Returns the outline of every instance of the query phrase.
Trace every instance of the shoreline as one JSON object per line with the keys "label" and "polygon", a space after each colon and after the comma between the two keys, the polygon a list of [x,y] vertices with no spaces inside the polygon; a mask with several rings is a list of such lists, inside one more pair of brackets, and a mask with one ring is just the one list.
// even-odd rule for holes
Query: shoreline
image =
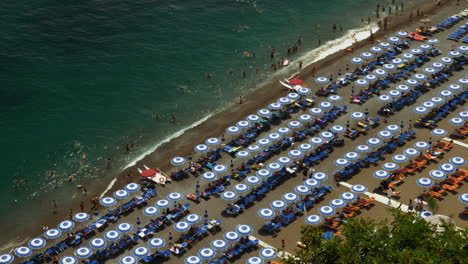
{"label": "shoreline", "polygon": [[[172,168],[170,161],[171,158],[179,155],[186,156],[188,152],[193,152],[193,146],[202,142],[207,138],[212,137],[218,137],[225,132],[225,127],[237,121],[242,119],[248,114],[255,112],[263,106],[276,99],[286,92],[277,81],[291,75],[287,73],[282,76],[276,76],[268,79],[259,87],[245,95],[243,104],[231,103],[226,109],[214,114],[199,124],[182,132],[181,135],[177,136],[166,142],[162,141],[154,147],[156,149],[140,160],[136,161],[134,165],[123,169],[123,171],[111,178],[105,175],[88,188],[88,194],[85,199],[97,196],[115,179],[115,184],[106,192],[118,190],[126,183],[126,179],[125,175],[130,171],[138,173],[136,169],[144,164],[150,167],[157,167],[168,173],[171,171],[167,169]],[[326,72],[336,64],[342,57],[350,54],[350,52],[340,50],[306,67],[300,72],[293,74],[311,83],[312,73],[313,68],[317,69],[315,72],[318,77],[321,72]],[[418,18],[409,19],[408,14],[406,17],[400,16],[393,16],[389,17],[389,25],[386,31],[382,29],[374,34],[375,41],[382,37],[389,32],[394,32],[403,26],[407,27],[418,24]],[[59,222],[58,219],[63,219],[67,218],[66,210],[61,210],[59,214],[49,216],[44,219],[37,219],[38,226],[31,228],[25,227],[15,235],[30,234],[28,229],[40,230],[37,227],[47,222],[50,226]],[[438,7],[431,3],[421,7],[426,16],[431,16],[439,10],[451,8],[452,0],[443,1],[442,7]],[[351,54],[356,54],[369,45],[369,40],[363,40],[354,45]],[[71,202],[70,206],[74,208],[78,207],[79,199]],[[180,184],[178,181],[171,184]],[[67,208],[65,204],[61,208]],[[20,239],[24,241],[25,236]],[[294,66],[297,60],[292,63]]]}

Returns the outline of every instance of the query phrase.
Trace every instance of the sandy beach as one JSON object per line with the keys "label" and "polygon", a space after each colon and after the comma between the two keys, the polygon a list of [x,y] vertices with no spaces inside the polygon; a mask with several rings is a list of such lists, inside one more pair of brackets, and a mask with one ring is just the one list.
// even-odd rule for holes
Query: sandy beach
{"label": "sandy beach", "polygon": [[[92,186],[88,186],[88,193],[83,199],[88,207],[90,198],[102,195],[108,196],[128,183],[126,175],[130,172],[138,176],[137,168],[147,167],[159,168],[169,174],[177,169],[170,162],[171,158],[178,156],[187,157],[189,153],[194,153],[193,146],[204,143],[207,138],[224,136],[226,127],[231,125],[273,102],[288,92],[277,82],[288,76],[280,76],[245,96],[242,104],[238,104],[236,99],[231,106],[162,146],[117,176],[115,184],[105,193],[102,192],[109,183],[109,177],[98,181]],[[298,219],[275,235],[264,235],[257,232],[265,221],[257,216],[258,209],[268,206],[271,201],[279,199],[282,193],[291,191],[304,180],[298,175],[271,192],[262,200],[257,202],[241,215],[235,218],[222,217],[220,213],[226,206],[228,202],[214,197],[207,201],[202,200],[199,204],[191,203],[190,212],[202,215],[207,209],[210,218],[222,219],[222,232],[212,235],[195,244],[181,259],[174,256],[164,263],[182,263],[185,257],[196,254],[200,248],[209,247],[209,242],[222,237],[223,232],[232,231],[240,223],[248,224],[255,228],[254,236],[273,247],[281,248],[283,240],[286,246],[284,250],[293,254],[296,243],[300,237],[300,229],[304,222],[303,216]],[[436,24],[468,7],[465,1],[456,6],[456,1],[445,0],[440,7],[431,2],[419,7],[425,16],[409,18],[409,6],[402,15],[389,17],[388,30],[381,30],[374,34],[375,41],[365,40],[354,45],[352,52],[340,51],[303,69],[297,76],[315,92],[318,86],[315,82],[315,77],[334,75],[347,64],[354,67],[349,60],[376,45],[376,41],[383,40],[400,30],[411,31],[423,24],[418,21],[423,18],[431,18],[430,24]],[[360,136],[355,140],[345,139],[345,146],[336,149],[314,169],[332,175],[336,168],[333,161],[362,144],[386,126],[381,122],[380,126],[369,131],[367,136]],[[150,204],[172,192],[179,192],[185,195],[194,192],[196,181],[200,180],[202,188],[207,184],[198,177],[191,177],[178,181],[174,181],[164,187],[157,187],[158,195],[150,200]],[[362,105],[349,104],[348,98],[351,94],[351,85],[347,85],[337,92],[344,100],[335,104],[339,106],[348,105],[348,113],[367,109],[371,117],[377,116],[377,112],[384,103],[378,101],[375,96]],[[468,220],[461,214],[463,206],[457,199],[457,195],[449,194],[440,204],[439,213],[453,217],[457,226],[464,228],[468,227]],[[53,226],[68,217],[68,208],[72,207],[77,211],[80,201],[73,205],[61,205],[58,214],[52,215],[46,219],[36,219],[36,224],[16,234],[32,237],[31,233],[38,234],[44,224]],[[402,121],[408,124],[409,120],[417,120],[417,115],[411,109],[436,95],[443,88],[439,87],[419,97],[415,105],[407,107],[388,118],[388,124],[398,124]],[[421,172],[421,175],[415,175],[397,190],[402,193],[399,200],[403,204],[420,194],[422,189],[415,184],[416,176],[427,175],[430,170],[437,168],[438,164],[432,164]],[[347,182],[351,184],[365,184],[371,193],[379,184],[379,180],[371,176],[377,167],[372,167],[364,169]],[[466,19],[451,28],[433,35],[441,41],[436,46],[445,55],[455,44],[462,45],[446,39],[447,35],[462,23],[466,23]],[[330,200],[338,198],[341,192],[348,191],[346,187],[335,184],[331,177],[322,184],[332,185],[335,189],[319,204],[315,205],[311,212],[316,212],[319,206],[328,204]],[[141,211],[135,211],[107,227],[105,231],[114,229],[118,223],[128,222],[136,225],[136,218],[140,216],[143,224],[149,221],[148,217],[144,217]],[[364,212],[361,216],[382,219],[387,216],[386,205],[378,204],[368,212]],[[453,149],[440,160],[439,164],[446,163],[452,157],[466,157],[464,145],[454,145]],[[426,140],[430,137],[430,130],[417,129],[416,138],[397,150],[397,154],[417,141]],[[439,127],[451,132],[454,127],[447,122],[467,105],[463,105],[439,122]],[[167,239],[170,231],[177,238],[178,236],[171,225],[154,236]],[[443,87],[461,78],[466,78],[466,65],[464,71],[456,72]],[[296,120],[297,116],[307,112],[301,111],[291,118],[271,127],[271,131],[284,126],[291,120]],[[354,123],[347,114],[334,121],[333,125],[345,125],[348,120]],[[233,158],[223,151],[222,158],[216,163],[228,165]],[[243,256],[235,263],[243,263],[249,256],[258,256],[258,251],[254,251]],[[468,192],[466,183],[457,191],[459,194]],[[61,256],[73,255],[72,250],[68,249]],[[231,190],[237,181],[233,181],[226,189]],[[410,47],[414,48],[422,43],[412,42]],[[327,100],[326,98],[318,97],[316,103]],[[118,258],[109,261],[109,263],[117,262]],[[391,161],[391,156],[386,156],[387,161]],[[234,159],[235,165],[239,164],[238,159]],[[379,167],[386,161],[379,161]],[[138,245],[145,245],[142,240]],[[95,238],[104,234],[98,233]],[[189,202],[185,198],[182,203]],[[282,153],[276,158],[287,154]],[[468,143],[466,139],[460,142]],[[264,132],[259,138],[268,133]],[[418,74],[421,68],[417,68]]]}

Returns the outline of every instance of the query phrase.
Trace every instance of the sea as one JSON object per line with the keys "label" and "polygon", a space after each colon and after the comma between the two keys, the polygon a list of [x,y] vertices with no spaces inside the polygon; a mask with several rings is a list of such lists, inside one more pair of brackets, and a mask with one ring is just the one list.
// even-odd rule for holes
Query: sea
{"label": "sea", "polygon": [[[1,222],[0,249],[6,249],[28,238],[22,231],[39,217],[50,214],[53,199],[62,205],[82,194],[75,188],[76,184],[91,185],[98,179],[113,179],[116,174],[157,148],[161,142],[168,141],[236,102],[238,97],[258,88],[269,79],[297,71],[299,61],[303,60],[305,66],[351,44],[353,35],[357,38],[364,39],[377,30],[375,15],[377,0],[112,0],[82,0],[68,1],[46,0],[2,0],[0,4],[0,36],[0,139],[1,153],[0,202]],[[289,59],[290,65],[273,72],[271,65],[282,58]],[[288,54],[287,48],[296,45],[299,35],[303,39],[298,51]],[[127,154],[125,146],[133,143],[134,147]],[[405,8],[417,2],[404,0]],[[107,159],[111,160],[111,170],[106,170]],[[363,22],[367,17],[371,17],[371,23]],[[275,48],[275,59],[269,56]],[[67,181],[71,175],[74,182]],[[177,121],[172,122],[173,113]]]}

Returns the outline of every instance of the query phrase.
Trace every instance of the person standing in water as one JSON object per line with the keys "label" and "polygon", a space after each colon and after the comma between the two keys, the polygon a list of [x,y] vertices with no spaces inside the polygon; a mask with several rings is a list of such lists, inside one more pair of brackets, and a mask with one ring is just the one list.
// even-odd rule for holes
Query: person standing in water
{"label": "person standing in water", "polygon": [[53,200],[53,214],[56,214],[57,213],[57,209],[58,205],[56,201],[57,200]]}
{"label": "person standing in water", "polygon": [[301,72],[303,65],[303,61],[299,61],[299,69]]}
{"label": "person standing in water", "polygon": [[176,122],[176,114],[174,113],[172,113],[171,118],[172,118],[172,122]]}

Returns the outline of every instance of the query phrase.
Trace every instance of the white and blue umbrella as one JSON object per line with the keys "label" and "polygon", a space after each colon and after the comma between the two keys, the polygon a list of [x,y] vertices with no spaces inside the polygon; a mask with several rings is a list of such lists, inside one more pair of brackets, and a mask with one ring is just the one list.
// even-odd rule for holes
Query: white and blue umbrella
{"label": "white and blue umbrella", "polygon": [[315,82],[320,84],[324,84],[329,82],[329,79],[325,77],[319,77],[315,79]]}
{"label": "white and blue umbrella", "polygon": [[343,167],[349,165],[350,162],[346,159],[342,158],[338,159],[335,160],[335,165],[337,166],[341,166]]}
{"label": "white and blue umbrella", "polygon": [[230,134],[236,134],[240,132],[240,128],[239,128],[236,126],[231,126],[227,128],[226,127],[226,132]]}
{"label": "white and blue umbrella", "polygon": [[328,180],[328,175],[326,173],[322,172],[317,172],[313,174],[313,179],[314,179],[320,182],[325,181],[327,178]]}
{"label": "white and blue umbrella", "polygon": [[446,178],[446,173],[440,170],[431,170],[429,173],[429,174],[433,179],[437,180],[441,180]]}
{"label": "white and blue umbrella", "polygon": [[441,103],[445,101],[443,98],[439,97],[432,97],[431,100],[433,103],[437,104]]}
{"label": "white and blue umbrella", "polygon": [[398,65],[403,63],[403,60],[400,58],[396,58],[392,60],[391,63],[395,65]]}
{"label": "white and blue umbrella", "polygon": [[418,141],[420,142],[416,142],[414,145],[415,148],[420,149],[426,149],[430,147],[428,143],[424,141]]}
{"label": "white and blue umbrella", "polygon": [[387,42],[380,42],[378,45],[383,48],[387,48],[391,47],[391,44]]}
{"label": "white and blue umbrella", "polygon": [[401,96],[401,92],[397,90],[390,90],[389,92],[388,90],[388,95],[392,97],[397,97]]}
{"label": "white and blue umbrella", "polygon": [[267,166],[268,170],[273,171],[279,171],[283,168],[282,167],[280,164],[276,163],[269,163]]}
{"label": "white and blue umbrella", "polygon": [[377,138],[371,138],[367,140],[367,144],[373,146],[378,146],[382,144],[382,140],[381,140]]}
{"label": "white and blue umbrella", "polygon": [[138,258],[143,258],[149,255],[150,254],[150,250],[147,247],[141,246],[139,247],[138,247],[133,250],[133,254]]}
{"label": "white and blue umbrella", "polygon": [[[208,138],[207,140],[206,138],[205,144],[212,146],[213,146],[217,145],[221,143],[221,140],[217,138]],[[257,115],[253,115],[251,116],[255,116]]]}
{"label": "white and blue umbrella", "polygon": [[423,68],[423,72],[430,74],[432,74],[436,72],[437,71],[433,68],[431,68],[425,67],[427,68]]}
{"label": "white and blue umbrella", "polygon": [[440,164],[440,169],[445,172],[448,173],[454,172],[456,169],[457,168],[453,165],[449,163],[445,163],[441,165]]}
{"label": "white and blue umbrella", "polygon": [[307,186],[303,185],[296,185],[294,189],[296,193],[298,193],[300,195],[306,195],[310,193],[311,192],[309,188]]}
{"label": "white and blue umbrella", "polygon": [[311,144],[305,143],[301,143],[303,144],[300,144],[298,148],[300,149],[298,150],[305,151],[309,151],[313,149],[313,146]]}
{"label": "white and blue umbrella", "polygon": [[288,155],[292,158],[298,158],[303,156],[303,152],[300,151],[300,150],[292,149],[294,150],[290,150],[288,153]]}
{"label": "white and blue umbrella", "polygon": [[134,192],[139,190],[141,186],[139,185],[141,184],[134,183],[130,183],[128,184],[123,188],[129,192]]}
{"label": "white and blue umbrella", "polygon": [[310,113],[314,115],[319,115],[323,114],[323,110],[320,108],[312,108],[309,110],[309,114]]}
{"label": "white and blue umbrella", "polygon": [[322,101],[319,105],[319,107],[323,108],[324,109],[331,109],[333,106],[333,104],[329,102],[325,101],[323,103]]}
{"label": "white and blue umbrella", "polygon": [[264,262],[262,258],[258,257],[249,257],[251,258],[247,259],[246,264],[263,264]]}
{"label": "white and blue umbrella", "polygon": [[60,222],[58,226],[58,229],[62,231],[68,231],[74,228],[75,224],[74,222],[69,220],[65,220],[65,221]]}
{"label": "white and blue umbrella", "polygon": [[377,80],[378,78],[377,76],[370,74],[369,74],[365,76],[365,79],[368,81],[372,81],[370,82]]}
{"label": "white and blue umbrella", "polygon": [[232,242],[236,242],[240,239],[240,235],[238,233],[231,231],[230,232],[226,232],[223,236],[225,240],[232,243]]}
{"label": "white and blue umbrella", "polygon": [[291,100],[296,100],[300,98],[301,96],[297,93],[290,93],[286,96]]}
{"label": "white and blue umbrella", "polygon": [[457,82],[462,85],[467,85],[468,83],[468,79],[466,78],[459,78]]}
{"label": "white and blue umbrella", "polygon": [[215,173],[211,172],[206,172],[202,174],[202,179],[207,181],[211,181],[215,179],[217,178],[215,177],[217,177]]}
{"label": "white and blue umbrella", "polygon": [[262,146],[266,146],[270,144],[271,142],[270,140],[266,138],[262,138],[261,140],[260,138],[257,142],[258,145]]}
{"label": "white and blue umbrella", "polygon": [[425,113],[429,112],[427,111],[429,110],[425,107],[419,106],[420,107],[416,107],[412,110],[415,112],[420,114]]}
{"label": "white and blue umbrella", "polygon": [[444,65],[442,63],[438,62],[434,62],[433,64],[432,62],[432,67],[436,69],[440,69],[444,68]]}
{"label": "white and blue umbrella", "polygon": [[402,92],[406,92],[411,90],[410,87],[406,86],[408,85],[401,84],[399,85],[398,86],[397,84],[396,89]]}
{"label": "white and blue umbrella", "polygon": [[[206,152],[210,149],[209,148],[207,145],[203,144],[199,144],[195,146],[194,149],[197,152],[204,153],[202,152]],[[236,129],[238,129],[237,126]]]}
{"label": "white and blue umbrella", "polygon": [[228,200],[228,201],[237,199],[237,194],[235,192],[231,191],[225,191],[227,192],[223,192],[221,196],[224,200]]}
{"label": "white and blue umbrella", "polygon": [[268,136],[269,139],[275,141],[273,140],[278,140],[282,138],[282,136],[278,133],[270,133]]}
{"label": "white and blue umbrella", "polygon": [[395,155],[391,158],[396,162],[404,162],[408,161],[408,157],[402,154],[398,154],[396,155]]}
{"label": "white and blue umbrella", "polygon": [[419,151],[413,148],[408,148],[404,150],[404,154],[407,156],[409,156],[414,157],[419,155],[420,153]]}
{"label": "white and blue umbrella", "polygon": [[302,126],[302,123],[297,121],[291,121],[288,123],[288,127],[293,128],[298,128]]}
{"label": "white and blue umbrella", "polygon": [[28,246],[32,249],[40,249],[46,246],[46,240],[42,238],[33,238],[28,242]]}
{"label": "white and blue umbrella", "polygon": [[320,184],[321,183],[317,180],[312,178],[310,178],[303,181],[304,185],[310,188],[314,188],[319,186]]}
{"label": "white and blue umbrella", "polygon": [[463,111],[459,113],[458,116],[459,117],[465,119],[467,119],[468,117],[468,111]]}
{"label": "white and blue umbrella", "polygon": [[[266,178],[271,176],[271,172],[267,169],[261,169],[257,171],[256,174],[259,177]],[[277,166],[275,165],[273,165],[274,169],[277,169]]]}
{"label": "white and blue umbrella", "polygon": [[78,258],[87,258],[92,255],[93,252],[87,247],[80,247],[74,251],[75,256]]}
{"label": "white and blue umbrella", "polygon": [[427,77],[423,74],[416,74],[412,77],[414,77],[414,79],[419,80],[425,80]]}
{"label": "white and blue umbrella", "polygon": [[278,128],[277,131],[278,133],[283,135],[291,133],[292,130],[290,128],[286,127],[280,127],[282,128]]}
{"label": "white and blue umbrella", "polygon": [[193,224],[197,223],[201,220],[201,216],[200,216],[197,214],[188,214],[190,215],[186,216],[185,221],[189,223],[189,224]]}
{"label": "white and blue umbrella", "polygon": [[359,79],[354,82],[354,83],[359,86],[367,86],[369,84],[367,80],[363,79]]}
{"label": "white and blue umbrella", "polygon": [[202,259],[200,257],[196,256],[188,256],[190,257],[186,257],[184,261],[184,264],[200,264],[202,263]]}
{"label": "white and blue umbrella", "polygon": [[282,199],[285,201],[289,203],[296,202],[299,198],[299,196],[297,194],[293,193],[286,193],[282,195]]}
{"label": "white and blue umbrella", "polygon": [[337,102],[342,100],[342,97],[338,95],[332,95],[328,97],[328,100],[331,102]]}
{"label": "white and blue umbrella", "polygon": [[260,183],[261,182],[260,178],[259,178],[256,176],[247,176],[249,177],[245,178],[245,182],[251,185],[256,185]]}
{"label": "white and blue umbrella", "polygon": [[261,150],[261,147],[257,145],[250,145],[248,148],[247,146],[247,150],[251,152],[256,152]]}
{"label": "white and blue umbrella", "polygon": [[411,48],[410,53],[415,54],[422,54],[423,52],[421,49],[417,48],[413,49],[412,50]]}
{"label": "white and blue umbrella", "polygon": [[404,53],[403,55],[402,53],[402,57],[405,59],[409,59],[408,60],[414,59],[414,55],[409,53]]}
{"label": "white and blue umbrella", "polygon": [[291,100],[287,97],[282,97],[277,100],[278,102],[279,103],[283,105],[286,105],[291,103]]}
{"label": "white and blue umbrella", "polygon": [[222,164],[217,164],[219,165],[215,165],[212,169],[213,172],[217,174],[223,173],[227,171],[227,166]]}
{"label": "white and blue umbrella", "polygon": [[464,158],[458,157],[453,157],[449,159],[451,160],[450,161],[453,165],[457,166],[461,166],[466,164],[466,160]]}
{"label": "white and blue umbrella", "polygon": [[125,190],[118,190],[114,192],[113,196],[118,199],[125,199],[129,197],[129,192]]}
{"label": "white and blue umbrella", "polygon": [[347,153],[346,153],[344,157],[349,160],[355,160],[359,158],[360,156],[361,155],[355,152],[349,152]]}
{"label": "white and blue umbrella", "polygon": [[465,46],[461,45],[463,46],[458,46],[457,49],[458,51],[463,52],[467,52],[468,50],[468,46]]}
{"label": "white and blue umbrella", "polygon": [[132,256],[126,255],[128,256],[125,256],[121,257],[119,263],[122,264],[136,264],[138,262],[136,258]]}
{"label": "white and blue umbrella", "polygon": [[313,118],[311,115],[307,114],[303,114],[299,116],[298,119],[299,121],[304,122],[309,122],[314,119]]}
{"label": "white and blue umbrella", "polygon": [[383,51],[383,49],[379,47],[373,46],[375,47],[371,47],[370,50],[371,52],[378,53],[382,53]]}
{"label": "white and blue umbrella", "polygon": [[262,208],[258,210],[258,215],[263,218],[266,219],[271,219],[275,216],[275,212],[272,209],[268,208]]}
{"label": "white and blue umbrella", "polygon": [[23,246],[16,248],[15,248],[14,252],[16,256],[21,257],[27,257],[31,255],[32,254],[32,250],[28,247]]}
{"label": "white and blue umbrella", "polygon": [[90,217],[90,215],[86,213],[78,213],[73,216],[73,220],[77,221],[78,222],[82,222],[88,220]]}
{"label": "white and blue umbrella", "polygon": [[323,144],[323,139],[318,137],[313,137],[309,139],[309,142],[312,144],[318,145]]}
{"label": "white and blue umbrella", "polygon": [[0,255],[0,263],[3,264],[9,264],[13,262],[14,260],[14,256],[10,254],[2,254],[4,255]]}
{"label": "white and blue umbrella", "polygon": [[427,219],[426,218],[433,215],[433,213],[429,211],[424,211],[420,213],[419,212],[419,216],[423,219]]}
{"label": "white and blue umbrella", "polygon": [[183,232],[188,231],[191,227],[191,226],[188,222],[182,221],[177,222],[174,226],[174,230],[176,230],[178,232]]}
{"label": "white and blue umbrella", "polygon": [[454,57],[458,57],[462,55],[459,51],[449,51],[448,54],[449,56]]}
{"label": "white and blue umbrella", "polygon": [[101,238],[95,238],[91,240],[90,239],[89,245],[94,249],[102,249],[107,245],[106,240],[105,240]]}
{"label": "white and blue umbrella", "polygon": [[333,125],[335,126],[332,126],[331,130],[335,133],[341,133],[345,131],[345,128],[343,126],[337,125]]}
{"label": "white and blue umbrella", "polygon": [[248,191],[250,189],[248,185],[240,183],[241,184],[237,184],[234,186],[234,190],[239,193],[243,193]]}
{"label": "white and blue umbrella", "polygon": [[385,70],[395,70],[396,68],[397,67],[393,64],[384,64],[383,67]]}
{"label": "white and blue umbrella", "polygon": [[348,192],[344,192],[340,194],[340,198],[345,201],[347,202],[351,202],[357,199],[357,197],[354,193]]}
{"label": "white and blue umbrella", "polygon": [[433,181],[431,179],[427,178],[420,178],[416,180],[417,185],[421,187],[425,187],[423,188],[429,187],[433,185]]}
{"label": "white and blue umbrella", "polygon": [[101,199],[100,200],[100,204],[104,206],[112,206],[116,204],[116,199],[111,197],[105,197]]}
{"label": "white and blue umbrella", "polygon": [[356,147],[355,150],[359,152],[367,152],[371,150],[371,148],[369,146],[365,145],[360,145]]}
{"label": "white and blue umbrella", "polygon": [[239,121],[236,123],[237,127],[241,128],[242,129],[246,128],[252,125],[247,121],[243,120],[242,120],[240,121]]}
{"label": "white and blue umbrella", "polygon": [[440,59],[440,60],[442,63],[449,64],[453,62],[453,60],[451,58],[447,57],[443,57],[441,58]]}
{"label": "white and blue umbrella", "polygon": [[434,107],[436,106],[435,103],[434,103],[431,101],[427,101],[423,103],[422,106],[429,109]]}
{"label": "white and blue umbrella", "polygon": [[387,139],[392,137],[393,135],[390,131],[384,130],[378,132],[378,136],[381,138]]}
{"label": "white and blue umbrella", "polygon": [[186,161],[186,159],[182,157],[175,157],[171,159],[171,164],[177,166],[184,164]]}
{"label": "white and blue umbrella", "polygon": [[468,193],[464,193],[464,194],[459,195],[459,199],[461,202],[466,204],[467,202],[468,204]]}
{"label": "white and blue umbrella", "polygon": [[408,33],[403,31],[400,31],[395,34],[399,37],[407,37],[408,35]]}
{"label": "white and blue umbrella", "polygon": [[120,239],[121,235],[120,232],[113,230],[109,230],[111,231],[107,231],[104,235],[105,239],[109,241],[115,241],[119,239]]}
{"label": "white and blue umbrella", "polygon": [[285,166],[291,164],[293,161],[288,157],[281,157],[277,159],[277,162],[282,165]]}
{"label": "white and blue umbrella", "polygon": [[391,174],[387,171],[383,170],[378,170],[373,173],[373,175],[374,177],[380,179],[387,179],[390,175]]}
{"label": "white and blue umbrella", "polygon": [[250,156],[250,152],[248,151],[242,150],[244,151],[240,151],[236,153],[236,157],[241,158],[246,158]]}
{"label": "white and blue umbrella", "polygon": [[351,59],[351,63],[356,64],[361,64],[365,61],[361,58],[359,57],[355,57]]}
{"label": "white and blue umbrella", "polygon": [[386,170],[391,170],[389,171],[394,170],[399,168],[399,167],[396,163],[388,162],[384,164],[383,163],[382,168]]}
{"label": "white and blue umbrella", "polygon": [[407,84],[411,86],[415,86],[419,84],[419,82],[413,79],[408,79],[404,82]]}
{"label": "white and blue umbrella", "polygon": [[399,43],[400,41],[401,40],[397,37],[391,36],[393,37],[389,37],[388,40],[389,42],[394,43]]}
{"label": "white and blue umbrella", "polygon": [[261,249],[259,254],[261,258],[266,259],[272,259],[276,257],[277,256],[277,252],[274,248],[268,247]]}
{"label": "white and blue umbrella", "polygon": [[318,212],[322,215],[326,216],[330,216],[334,214],[335,212],[334,208],[330,206],[321,206],[320,208],[319,206]]}
{"label": "white and blue umbrella", "polygon": [[430,44],[434,44],[439,43],[439,40],[437,39],[431,39],[427,40],[427,43]]}
{"label": "white and blue umbrella", "polygon": [[165,240],[161,238],[153,238],[148,241],[148,245],[152,248],[160,248],[164,246],[165,244]]}
{"label": "white and blue umbrella", "polygon": [[257,113],[261,116],[265,117],[269,117],[271,114],[271,112],[267,109],[259,109]]}
{"label": "white and blue umbrella", "polygon": [[282,200],[276,200],[270,203],[270,207],[275,210],[282,210],[286,208],[287,206],[287,204]]}
{"label": "white and blue umbrella", "polygon": [[226,249],[228,245],[226,241],[218,239],[219,240],[213,240],[210,244],[213,249],[218,250],[224,250]]}
{"label": "white and blue umbrella", "polygon": [[378,76],[383,76],[387,75],[387,72],[385,70],[381,69],[376,69],[375,71],[374,69],[374,74],[376,74]]}
{"label": "white and blue umbrella", "polygon": [[314,225],[318,224],[322,222],[322,218],[318,215],[310,215],[305,218],[305,222],[310,225]]}
{"label": "white and blue umbrella", "polygon": [[[65,256],[60,259],[59,264],[78,264],[78,260],[74,257],[70,256]],[[2,263],[1,260],[0,263]]]}
{"label": "white and blue umbrella", "polygon": [[457,118],[452,118],[449,120],[450,124],[455,125],[460,125],[464,124],[464,120],[461,118],[455,117]]}
{"label": "white and blue umbrella", "polygon": [[352,118],[355,119],[359,120],[364,119],[366,115],[364,113],[360,112],[352,112],[351,115]]}
{"label": "white and blue umbrella", "polygon": [[437,136],[445,136],[447,133],[447,131],[443,129],[437,128],[438,129],[434,129],[431,131],[432,135]]}
{"label": "white and blue umbrella", "polygon": [[326,131],[320,133],[320,137],[326,140],[330,140],[334,138],[334,134],[330,132]]}
{"label": "white and blue umbrella", "polygon": [[132,225],[128,223],[122,223],[117,226],[117,231],[121,232],[122,233],[128,233],[133,230],[133,225]]}
{"label": "white and blue umbrella", "polygon": [[210,259],[216,256],[216,251],[211,248],[203,248],[199,250],[198,255],[203,259]]}
{"label": "white and blue umbrella", "polygon": [[367,191],[367,187],[363,185],[354,185],[351,187],[351,191],[355,193],[363,193]]}
{"label": "white and blue umbrella", "polygon": [[169,207],[171,204],[171,202],[167,200],[163,199],[161,200],[159,200],[155,202],[155,206],[161,209],[163,209]]}
{"label": "white and blue umbrella", "polygon": [[252,115],[247,116],[247,120],[251,122],[255,122],[253,123],[260,121],[260,117],[256,115],[252,114]]}
{"label": "white and blue umbrella", "polygon": [[143,212],[144,214],[145,215],[151,217],[156,215],[160,213],[159,212],[158,208],[151,206],[146,208],[145,208]]}
{"label": "white and blue umbrella", "polygon": [[431,49],[432,47],[430,45],[426,44],[421,44],[420,47],[420,49],[425,50]]}
{"label": "white and blue umbrella", "polygon": [[338,208],[344,207],[346,204],[346,202],[344,200],[340,199],[334,199],[332,200],[331,200],[329,204],[330,204],[331,207]]}
{"label": "white and blue umbrella", "polygon": [[43,235],[47,239],[55,239],[61,236],[61,234],[62,234],[60,230],[56,229],[48,229],[50,230],[46,230]]}
{"label": "white and blue umbrella", "polygon": [[241,235],[245,236],[249,235],[253,232],[253,228],[250,226],[246,224],[241,224],[236,227],[236,232]]}
{"label": "white and blue umbrella", "polygon": [[300,87],[297,91],[300,95],[307,95],[311,93],[311,90],[308,88],[304,87]]}
{"label": "white and blue umbrella", "polygon": [[453,95],[453,93],[451,91],[447,90],[443,90],[439,92],[439,95],[443,97],[452,97]]}

